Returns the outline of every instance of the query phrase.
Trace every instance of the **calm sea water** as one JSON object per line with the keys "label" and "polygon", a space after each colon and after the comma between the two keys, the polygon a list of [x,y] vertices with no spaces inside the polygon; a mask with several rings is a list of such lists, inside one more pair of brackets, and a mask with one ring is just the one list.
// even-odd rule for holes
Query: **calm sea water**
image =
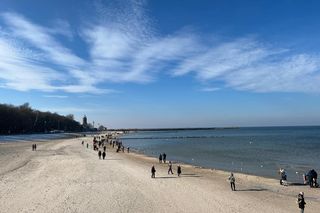
{"label": "calm sea water", "polygon": [[57,133],[53,134],[29,134],[11,135],[0,135],[0,143],[17,142],[22,142],[35,141],[39,142],[44,141],[59,139],[73,138],[81,134],[79,133]]}
{"label": "calm sea water", "polygon": [[262,127],[260,128],[220,129],[212,130],[190,130],[168,131],[139,131],[122,136],[123,143],[131,148],[150,156],[158,157],[160,153],[166,152],[168,160],[187,163],[208,168],[214,168],[229,171],[239,172],[274,178],[278,178],[278,171],[281,166],[288,171],[288,181],[302,182],[302,174],[313,168],[320,173],[320,127]]}

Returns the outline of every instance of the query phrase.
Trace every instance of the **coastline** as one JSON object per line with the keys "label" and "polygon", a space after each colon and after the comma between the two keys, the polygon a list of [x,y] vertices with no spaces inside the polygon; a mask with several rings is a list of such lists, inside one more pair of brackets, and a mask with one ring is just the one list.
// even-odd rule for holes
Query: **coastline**
{"label": "coastline", "polygon": [[[273,191],[278,192],[282,188],[285,188],[284,189],[289,187],[296,186],[304,187],[309,190],[309,186],[302,183],[290,182],[288,182],[287,186],[283,186],[279,185],[279,179],[277,179],[270,177],[261,176],[250,174],[238,172],[233,172],[241,182],[250,181],[252,185],[253,185],[256,180],[259,180],[260,186],[261,187],[257,187],[257,190],[262,189],[263,189],[263,186],[267,187],[268,186],[276,187],[280,187],[280,189],[277,189]],[[179,165],[183,168],[192,170],[196,170],[199,172],[197,173],[205,174],[214,175],[212,176],[218,175],[222,175],[226,177],[227,178],[230,174],[232,172],[228,171],[214,168],[211,168],[200,166],[190,164],[182,162],[178,162],[172,161],[173,166],[178,165]],[[155,166],[166,167],[168,166],[168,163],[164,164],[165,163],[159,163],[157,158],[152,156],[147,155],[143,153],[139,152],[135,150],[130,150],[130,154],[135,158],[138,160],[145,162],[149,162],[151,164],[149,165],[154,164]],[[320,203],[320,197],[318,198],[314,197],[314,199],[318,199]],[[263,184],[260,183],[261,180]],[[320,189],[316,189],[314,190],[318,190]],[[136,159],[131,159],[134,160]],[[167,162],[169,161],[168,159]]]}
{"label": "coastline", "polygon": [[[4,212],[135,212],[230,212],[297,212],[296,195],[304,190],[307,204],[306,211],[315,213],[320,207],[319,189],[311,189],[306,186],[279,186],[278,180],[243,174],[235,173],[237,192],[231,192],[227,178],[229,173],[225,171],[201,168],[186,164],[182,164],[182,176],[178,179],[176,175],[167,175],[167,165],[159,164],[157,159],[137,153],[116,153],[115,149],[107,146],[107,161],[99,160],[96,152],[81,145],[81,141],[92,142],[90,137],[43,142],[39,143],[38,151],[31,152],[31,142],[0,144],[0,161],[4,159],[13,161],[22,162],[24,158],[28,158],[27,162],[19,166],[12,164],[10,170],[0,173],[0,191],[3,196],[0,200],[0,205]],[[155,179],[150,179],[150,168],[153,163],[157,170]],[[3,163],[1,163],[1,171],[3,171]],[[8,153],[6,158],[3,152]],[[177,168],[174,164],[174,173]]]}
{"label": "coastline", "polygon": [[207,168],[211,168],[260,176],[275,179],[279,178],[278,172],[280,168],[286,169],[289,182],[299,183],[303,183],[303,175],[312,169],[319,171],[320,167],[319,161],[317,160],[320,153],[319,145],[319,127],[312,128],[290,127],[277,128],[269,127],[267,128],[257,127],[243,129],[207,131],[202,131],[152,132],[139,132],[123,135],[120,139],[125,145],[143,152],[148,155],[158,158],[160,153],[167,153],[173,160]]}

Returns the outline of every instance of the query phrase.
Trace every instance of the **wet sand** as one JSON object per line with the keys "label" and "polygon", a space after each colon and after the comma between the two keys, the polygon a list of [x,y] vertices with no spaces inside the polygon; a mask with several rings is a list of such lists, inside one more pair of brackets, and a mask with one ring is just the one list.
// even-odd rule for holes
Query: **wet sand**
{"label": "wet sand", "polygon": [[[311,189],[307,186],[280,186],[278,180],[241,174],[235,174],[237,191],[232,192],[227,181],[228,173],[221,171],[197,168],[189,165],[182,165],[182,175],[179,179],[176,175],[167,175],[167,165],[159,164],[157,159],[134,153],[116,153],[114,149],[108,148],[106,160],[99,160],[96,152],[81,145],[82,138],[37,143],[37,151],[31,151],[32,142],[0,144],[0,212],[121,212],[248,212],[273,212],[278,213],[285,212],[290,213],[299,211],[296,202],[296,195],[301,191],[305,191],[306,207],[306,212],[319,212],[320,206],[320,189]],[[153,163],[157,170],[155,179],[150,178],[150,170]],[[87,137],[85,141],[91,142],[92,138]],[[174,164],[174,173],[177,168]]]}

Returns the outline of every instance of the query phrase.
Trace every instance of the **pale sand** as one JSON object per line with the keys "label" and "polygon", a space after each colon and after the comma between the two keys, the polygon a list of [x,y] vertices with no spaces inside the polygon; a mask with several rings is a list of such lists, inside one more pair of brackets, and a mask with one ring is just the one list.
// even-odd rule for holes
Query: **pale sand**
{"label": "pale sand", "polygon": [[[31,143],[22,143],[0,144],[0,212],[60,212],[185,212],[250,212],[254,213],[263,212],[288,213],[299,212],[296,202],[296,196],[300,191],[304,191],[307,204],[305,213],[320,212],[320,189],[311,189],[306,186],[279,186],[278,181],[264,178],[239,174],[235,174],[237,192],[232,192],[227,181],[228,173],[220,171],[196,168],[192,166],[182,165],[183,176],[179,178],[174,175],[167,175],[167,165],[159,165],[156,159],[137,154],[117,153],[109,148],[107,155],[107,160],[99,160],[96,152],[81,145],[81,138],[42,143],[38,143],[38,149],[35,153],[31,151]],[[155,179],[150,178],[150,168],[153,163],[157,170]],[[92,141],[91,137],[83,140]]]}

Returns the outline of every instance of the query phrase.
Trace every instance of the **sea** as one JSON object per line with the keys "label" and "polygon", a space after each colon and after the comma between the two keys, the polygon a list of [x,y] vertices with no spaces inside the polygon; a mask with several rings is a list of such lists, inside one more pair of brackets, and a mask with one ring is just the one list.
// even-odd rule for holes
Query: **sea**
{"label": "sea", "polygon": [[237,172],[278,179],[279,175],[278,172],[280,168],[284,168],[287,172],[289,182],[298,183],[302,183],[302,175],[311,169],[315,169],[319,174],[320,170],[320,126],[305,126],[301,127],[266,127],[228,128],[181,130],[133,131],[120,137],[124,145],[128,146],[136,151],[152,157],[158,157],[162,153],[167,153],[167,160],[189,164],[201,167]]}
{"label": "sea", "polygon": [[83,135],[84,134],[91,134],[89,133],[53,133],[51,134],[48,133],[44,134],[26,134],[6,135],[0,135],[0,143],[20,142],[27,142],[31,141],[40,142],[51,140],[63,139],[72,138]]}

